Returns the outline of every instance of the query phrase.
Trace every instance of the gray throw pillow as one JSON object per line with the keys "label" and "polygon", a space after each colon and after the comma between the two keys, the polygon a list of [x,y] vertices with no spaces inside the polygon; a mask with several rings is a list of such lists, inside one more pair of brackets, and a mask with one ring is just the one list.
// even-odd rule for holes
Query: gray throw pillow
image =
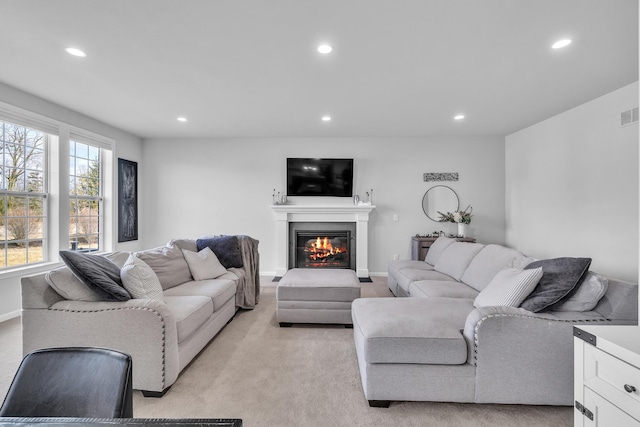
{"label": "gray throw pillow", "polygon": [[196,239],[196,243],[198,252],[208,246],[215,254],[222,265],[227,269],[234,267],[239,268],[243,267],[243,263],[238,238],[235,236],[219,236],[219,237]]}
{"label": "gray throw pillow", "polygon": [[112,262],[104,257],[71,251],[60,251],[61,258],[77,278],[94,291],[105,301],[125,301],[131,299],[129,292],[123,286],[120,276],[120,269]]}
{"label": "gray throw pillow", "polygon": [[525,269],[531,269],[542,267],[543,271],[543,275],[535,289],[529,296],[519,307],[534,312],[539,312],[546,309],[552,309],[553,305],[558,303],[571,294],[572,290],[579,284],[586,273],[591,263],[591,258],[570,258],[566,257],[536,261],[526,266]]}

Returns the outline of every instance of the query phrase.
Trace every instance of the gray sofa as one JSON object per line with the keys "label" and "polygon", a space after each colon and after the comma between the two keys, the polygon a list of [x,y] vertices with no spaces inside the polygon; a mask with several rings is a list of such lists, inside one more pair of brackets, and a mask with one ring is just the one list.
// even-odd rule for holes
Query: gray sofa
{"label": "gray sofa", "polygon": [[506,268],[522,269],[535,260],[504,246],[457,242],[441,236],[427,253],[425,261],[390,261],[388,268],[389,289],[399,298],[363,298],[355,300],[352,307],[355,345],[364,394],[370,405],[387,407],[391,401],[436,401],[549,405],[573,405],[573,324],[638,324],[638,285],[600,276],[588,271],[577,288],[560,301],[539,312],[533,312],[517,306],[474,306],[474,299],[489,285],[499,272]]}
{"label": "gray sofa", "polygon": [[[103,347],[118,350],[130,354],[133,360],[133,388],[141,390],[145,396],[161,397],[176,380],[179,374],[234,316],[238,308],[252,308],[259,300],[258,241],[246,236],[237,236],[244,266],[240,268],[230,268],[219,278],[195,281],[181,250],[197,251],[196,240],[172,240],[167,246],[138,252],[137,256],[148,264],[156,274],[162,288],[163,300],[137,298],[124,301],[95,301],[75,278],[69,269],[63,266],[48,273],[22,277],[22,303],[23,349],[24,355],[38,348],[76,346]],[[121,268],[130,255],[121,251],[104,255]]]}

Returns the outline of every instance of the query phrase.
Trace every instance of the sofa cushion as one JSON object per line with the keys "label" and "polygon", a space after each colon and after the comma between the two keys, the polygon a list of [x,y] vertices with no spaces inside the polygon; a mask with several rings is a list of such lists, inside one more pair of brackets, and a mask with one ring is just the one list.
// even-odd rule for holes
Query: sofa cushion
{"label": "sofa cushion", "polygon": [[500,271],[496,275],[491,281],[477,296],[474,301],[474,307],[497,306],[501,306],[518,307],[533,290],[540,280],[543,274],[541,266],[540,268],[523,270],[514,268],[507,268]]}
{"label": "sofa cushion", "polygon": [[171,239],[167,244],[166,246],[176,246],[182,250],[186,250],[194,252],[198,252],[197,247],[196,240],[194,239]]}
{"label": "sofa cushion", "polygon": [[388,274],[396,277],[397,272],[404,269],[425,270],[432,270],[435,268],[431,265],[423,261],[415,260],[392,260],[388,262]]}
{"label": "sofa cushion", "polygon": [[78,301],[103,301],[103,297],[98,292],[87,286],[75,276],[71,270],[65,265],[57,268],[46,273],[45,279],[50,286],[60,295],[67,300]]}
{"label": "sofa cushion", "polygon": [[[493,244],[489,244],[484,247],[472,260],[462,276],[460,280],[477,290],[482,291],[496,275],[502,270],[506,268],[517,268],[514,264],[519,258],[526,257],[519,251],[499,245]],[[530,260],[526,265],[534,260]],[[518,268],[524,268],[524,266]]]}
{"label": "sofa cushion", "polygon": [[162,286],[165,290],[182,283],[192,280],[192,277],[188,265],[180,248],[175,245],[170,246],[164,246],[141,251],[136,253],[137,257],[142,260],[151,267],[156,274]]}
{"label": "sofa cushion", "polygon": [[220,309],[226,303],[235,296],[236,290],[236,282],[233,280],[219,278],[199,281],[190,281],[164,291],[164,296],[205,296],[211,299],[214,312]]}
{"label": "sofa cushion", "polygon": [[358,329],[364,338],[364,358],[369,363],[427,364],[460,365],[467,361],[467,346],[461,332],[464,327],[466,318],[473,309],[472,300],[466,299],[440,298],[359,298],[352,303],[352,316],[354,327]]}
{"label": "sofa cushion", "polygon": [[60,251],[60,255],[67,266],[80,281],[101,296],[102,300],[107,301],[125,301],[131,298],[129,292],[123,287],[120,275],[120,268],[106,258],[98,255],[90,255],[73,251]]}
{"label": "sofa cushion", "polygon": [[588,271],[584,279],[574,292],[563,301],[557,304],[553,307],[553,311],[584,312],[593,310],[607,291],[608,287],[608,279],[595,273]]}
{"label": "sofa cushion", "polygon": [[242,268],[229,268],[226,273],[218,278],[219,279],[229,279],[237,282],[238,281],[244,280],[246,276],[246,271]]}
{"label": "sofa cushion", "polygon": [[442,255],[445,249],[449,247],[452,244],[456,242],[456,239],[443,236],[441,236],[433,242],[428,251],[424,261],[431,265],[435,265],[436,263]]}
{"label": "sofa cushion", "polygon": [[176,322],[177,336],[178,343],[189,337],[201,327],[210,318],[213,313],[213,304],[211,299],[205,296],[169,296],[165,295],[165,302],[173,314]]}
{"label": "sofa cushion", "polygon": [[532,262],[526,268],[531,269],[542,267],[543,271],[543,276],[534,290],[520,307],[533,312],[538,312],[543,310],[549,308],[560,301],[572,291],[580,282],[588,270],[591,262],[591,258],[557,258]]}
{"label": "sofa cushion", "polygon": [[435,270],[442,273],[450,276],[459,281],[473,259],[484,247],[484,245],[478,243],[454,242],[447,247],[434,265]]}
{"label": "sofa cushion", "polygon": [[448,281],[455,282],[455,279],[443,273],[433,270],[409,269],[403,269],[396,273],[395,279],[396,278],[398,285],[405,293],[410,294],[410,287],[412,282],[426,280]]}
{"label": "sofa cushion", "polygon": [[131,254],[122,268],[120,272],[121,278],[124,286],[133,298],[142,299],[153,299],[163,301],[163,292],[162,287],[156,274],[145,262],[138,258],[135,254]]}
{"label": "sofa cushion", "polygon": [[199,252],[195,252],[182,249],[183,254],[188,265],[194,280],[199,280],[214,279],[225,274],[227,271],[220,262],[215,254],[209,247],[206,247]]}
{"label": "sofa cushion", "polygon": [[479,292],[463,283],[454,281],[425,280],[412,282],[409,289],[411,297],[439,297],[456,298],[475,299]]}
{"label": "sofa cushion", "polygon": [[242,256],[237,236],[219,236],[217,237],[196,239],[196,243],[198,252],[208,246],[214,252],[222,264],[227,269],[234,267],[239,268],[243,266]]}

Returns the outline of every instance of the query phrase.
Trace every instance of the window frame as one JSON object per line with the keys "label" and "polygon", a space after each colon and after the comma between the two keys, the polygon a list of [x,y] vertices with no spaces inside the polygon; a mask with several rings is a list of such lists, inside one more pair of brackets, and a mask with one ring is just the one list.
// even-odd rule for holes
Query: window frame
{"label": "window frame", "polygon": [[[96,233],[79,234],[77,229],[79,218],[86,217],[73,213],[70,208],[69,215],[69,250],[83,252],[101,252],[104,248],[104,237],[105,239],[104,226],[104,181],[103,173],[104,167],[104,149],[98,146],[86,142],[80,138],[69,138],[69,160],[73,157],[76,159],[74,170],[74,175],[71,175],[71,166],[69,169],[69,190],[68,194],[70,207],[73,201],[93,201],[97,202],[98,208],[98,227]],[[80,159],[91,162],[91,156],[89,153],[86,158],[77,156],[77,144],[82,144],[88,147],[88,154],[93,147],[98,150],[98,196],[71,194],[75,189],[76,193],[78,185],[77,180],[80,176],[77,173],[77,160]],[[81,249],[78,245],[78,237],[85,235],[90,236],[96,234],[98,241],[98,246],[94,250],[89,244],[89,248]],[[72,239],[72,234],[71,227],[74,216],[76,225],[75,239]],[[76,144],[76,148],[73,156],[71,153],[71,144]],[[71,188],[71,177],[74,176],[74,188]]]}
{"label": "window frame", "polygon": [[[116,140],[61,121],[0,101],[0,120],[40,131],[48,135],[47,146],[44,152],[46,168],[46,195],[43,205],[46,211],[46,223],[43,227],[43,240],[47,240],[43,247],[43,261],[13,266],[0,267],[0,279],[40,272],[60,262],[59,251],[70,249],[69,238],[70,209],[69,190],[69,141],[74,140],[101,148],[102,204],[102,237],[99,252],[106,252],[115,250],[117,222],[115,204],[117,189],[115,183],[116,171],[114,163],[116,147]],[[37,193],[28,193],[32,196]]]}
{"label": "window frame", "polygon": [[[37,265],[48,261],[49,257],[48,197],[49,173],[50,166],[48,157],[51,135],[47,132],[30,125],[26,125],[17,121],[5,118],[0,114],[0,144],[4,156],[4,150],[8,144],[15,145],[15,143],[6,140],[5,130],[7,124],[23,128],[29,132],[37,132],[42,134],[42,148],[37,148],[42,151],[42,170],[36,170],[28,167],[26,150],[24,152],[22,169],[24,176],[23,188],[17,190],[10,190],[4,187],[4,177],[0,187],[0,203],[5,214],[0,215],[4,223],[0,225],[4,238],[0,240],[0,272]],[[35,171],[42,174],[42,191],[27,191],[27,175],[29,171]],[[25,209],[24,215],[15,216],[10,214],[7,202],[10,197],[24,199]],[[24,219],[23,238],[9,240],[10,228],[9,222],[13,219]],[[24,245],[24,263],[10,265],[10,244]],[[41,237],[31,237],[29,218],[41,218]],[[37,261],[29,262],[31,242],[40,242],[40,254]],[[30,215],[29,199],[40,199],[41,207],[40,215]],[[0,163],[5,168],[4,159],[0,159]],[[27,148],[27,143],[25,138],[24,147]]]}

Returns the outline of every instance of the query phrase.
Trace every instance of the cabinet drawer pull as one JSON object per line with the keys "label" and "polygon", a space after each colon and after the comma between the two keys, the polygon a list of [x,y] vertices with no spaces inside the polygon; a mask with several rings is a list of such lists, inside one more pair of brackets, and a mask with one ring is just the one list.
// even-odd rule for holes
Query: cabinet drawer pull
{"label": "cabinet drawer pull", "polygon": [[636,391],[636,388],[633,386],[625,383],[624,388],[628,393],[632,393]]}

